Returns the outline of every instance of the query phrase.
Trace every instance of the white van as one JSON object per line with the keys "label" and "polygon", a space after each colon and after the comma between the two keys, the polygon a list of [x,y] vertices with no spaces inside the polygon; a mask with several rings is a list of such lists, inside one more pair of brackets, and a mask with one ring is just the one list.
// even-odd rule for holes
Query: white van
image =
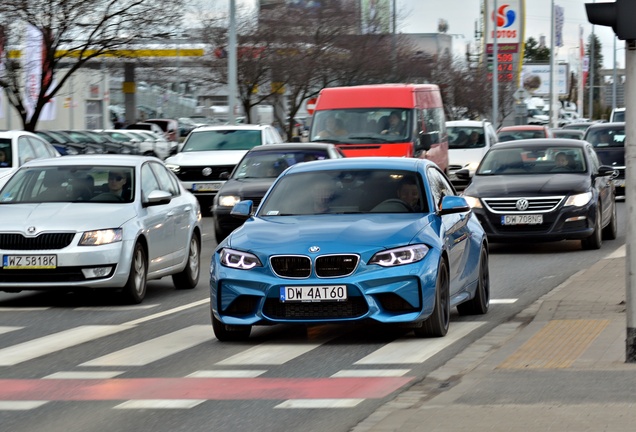
{"label": "white van", "polygon": [[466,167],[472,176],[484,155],[489,149],[494,144],[498,141],[497,134],[491,123],[485,121],[459,120],[446,122],[446,127],[448,135],[449,151],[449,164],[448,168],[449,178],[457,190],[462,190],[468,185],[468,181],[456,178],[455,172]]}
{"label": "white van", "polygon": [[611,113],[610,117],[609,122],[624,122],[625,120],[625,108],[623,107],[621,108],[614,108]]}

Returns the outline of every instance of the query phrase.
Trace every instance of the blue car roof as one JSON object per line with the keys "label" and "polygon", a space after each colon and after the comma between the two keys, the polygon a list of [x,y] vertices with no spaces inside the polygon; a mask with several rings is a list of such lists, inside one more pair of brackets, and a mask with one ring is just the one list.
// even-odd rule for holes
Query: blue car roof
{"label": "blue car roof", "polygon": [[390,169],[416,171],[434,163],[425,159],[409,158],[387,157],[356,157],[354,158],[331,159],[297,164],[286,170],[285,174],[327,170],[341,170],[364,169]]}

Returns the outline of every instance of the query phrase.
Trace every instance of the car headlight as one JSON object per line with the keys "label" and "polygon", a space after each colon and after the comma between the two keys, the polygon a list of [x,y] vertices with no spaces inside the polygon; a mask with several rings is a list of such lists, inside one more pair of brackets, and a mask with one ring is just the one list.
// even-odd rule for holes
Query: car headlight
{"label": "car headlight", "polygon": [[385,267],[390,267],[414,263],[423,259],[426,255],[429,249],[427,246],[419,244],[420,245],[412,245],[383,251],[375,254],[368,263],[371,264],[376,264]]}
{"label": "car headlight", "polygon": [[169,169],[176,174],[180,172],[180,166],[175,164],[167,163],[164,165]]}
{"label": "car headlight", "polygon": [[108,244],[122,241],[123,233],[121,228],[117,228],[115,229],[109,229],[90,231],[84,232],[79,242],[79,246],[96,246]]}
{"label": "car headlight", "polygon": [[220,252],[220,263],[224,266],[236,269],[247,270],[257,267],[262,267],[260,260],[253,254],[226,248]]}
{"label": "car headlight", "polygon": [[587,193],[578,194],[569,196],[565,203],[565,206],[575,206],[580,207],[584,206],[588,204],[592,198],[592,192],[585,192]]}
{"label": "car headlight", "polygon": [[465,199],[470,207],[473,208],[482,208],[482,206],[481,202],[479,198],[463,195],[462,195]]}
{"label": "car headlight", "polygon": [[224,196],[220,196],[218,201],[218,205],[222,207],[232,207],[240,201],[240,197],[239,196],[231,195],[222,195]]}

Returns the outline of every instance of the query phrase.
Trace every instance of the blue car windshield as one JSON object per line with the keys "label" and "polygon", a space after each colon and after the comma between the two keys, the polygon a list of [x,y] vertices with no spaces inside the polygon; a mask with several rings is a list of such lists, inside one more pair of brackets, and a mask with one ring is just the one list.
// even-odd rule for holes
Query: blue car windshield
{"label": "blue car windshield", "polygon": [[52,166],[23,168],[14,174],[0,191],[0,205],[7,204],[59,202],[116,203],[128,203],[133,201],[134,193],[134,168],[123,166],[73,166],[56,167]]}
{"label": "blue car windshield", "polygon": [[267,198],[260,206],[257,216],[279,216],[325,214],[396,213],[429,212],[420,176],[414,172],[378,169],[374,170],[332,171],[320,171],[299,173],[283,176],[272,188]]}

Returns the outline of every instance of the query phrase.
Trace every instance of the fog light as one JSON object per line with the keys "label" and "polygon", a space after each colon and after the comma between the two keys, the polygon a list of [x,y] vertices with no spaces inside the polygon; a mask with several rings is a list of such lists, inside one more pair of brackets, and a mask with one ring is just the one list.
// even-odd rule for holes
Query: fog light
{"label": "fog light", "polygon": [[586,216],[578,216],[574,217],[571,217],[566,219],[565,222],[574,222],[584,220],[586,219]]}
{"label": "fog light", "polygon": [[83,274],[86,279],[98,278],[102,278],[107,276],[111,273],[113,266],[107,266],[105,267],[86,268],[82,269]]}

